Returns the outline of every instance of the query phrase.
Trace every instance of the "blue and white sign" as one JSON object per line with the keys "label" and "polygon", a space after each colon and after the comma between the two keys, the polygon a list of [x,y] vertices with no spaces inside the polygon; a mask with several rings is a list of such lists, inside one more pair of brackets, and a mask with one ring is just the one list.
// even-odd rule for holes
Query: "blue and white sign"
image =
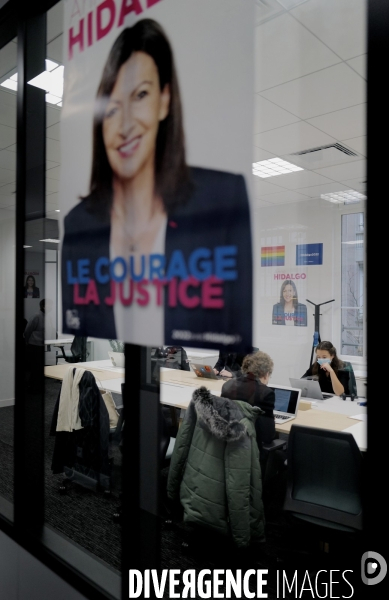
{"label": "blue and white sign", "polygon": [[314,244],[304,244],[296,245],[296,265],[323,265],[323,243],[316,243]]}

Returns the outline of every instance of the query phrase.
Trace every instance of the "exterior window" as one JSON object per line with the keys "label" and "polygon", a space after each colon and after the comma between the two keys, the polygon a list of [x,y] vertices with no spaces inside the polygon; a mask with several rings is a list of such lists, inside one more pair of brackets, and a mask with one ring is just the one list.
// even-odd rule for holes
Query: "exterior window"
{"label": "exterior window", "polygon": [[342,237],[341,264],[342,268],[341,311],[341,354],[355,356],[364,356],[364,334],[363,325],[364,303],[364,213],[359,213],[342,215]]}

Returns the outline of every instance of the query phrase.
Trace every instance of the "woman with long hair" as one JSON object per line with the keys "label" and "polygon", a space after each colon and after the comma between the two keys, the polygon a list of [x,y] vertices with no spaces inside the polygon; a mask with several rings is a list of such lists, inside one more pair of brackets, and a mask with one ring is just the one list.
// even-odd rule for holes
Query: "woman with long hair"
{"label": "woman with long hair", "polygon": [[40,293],[39,289],[36,285],[35,277],[31,275],[27,275],[25,283],[24,292],[24,297],[27,298],[38,298],[40,297]]}
{"label": "woman with long hair", "polygon": [[312,377],[318,380],[322,392],[328,393],[332,393],[339,396],[344,393],[349,395],[349,373],[343,369],[344,365],[337,355],[336,349],[330,341],[322,341],[316,347],[316,360],[310,368],[305,373],[302,377]]}
{"label": "woman with long hair", "polygon": [[298,297],[296,285],[292,280],[288,279],[282,283],[280,293],[280,301],[273,306],[273,310],[272,323],[277,325],[307,326],[307,310],[306,305],[298,302]]}
{"label": "woman with long hair", "polygon": [[[158,23],[150,19],[143,19],[120,33],[108,56],[97,93],[93,129],[93,151],[90,192],[65,218],[65,234],[62,254],[64,331],[72,334],[122,339],[148,345],[189,343],[205,331],[231,333],[247,347],[251,342],[252,284],[250,217],[245,181],[241,175],[188,166],[186,162],[181,101],[172,50],[166,35]],[[216,302],[204,286],[218,275],[222,280],[223,301]],[[80,261],[87,266],[89,278],[95,279],[96,287],[92,289],[88,277],[74,277]],[[235,268],[230,274],[221,253],[230,251]],[[203,347],[212,347],[213,341],[204,341]]]}

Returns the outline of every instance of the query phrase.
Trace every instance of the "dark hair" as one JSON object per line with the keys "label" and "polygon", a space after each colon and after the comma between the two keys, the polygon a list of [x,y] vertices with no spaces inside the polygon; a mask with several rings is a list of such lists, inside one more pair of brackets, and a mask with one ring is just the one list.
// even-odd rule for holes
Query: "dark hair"
{"label": "dark hair", "polygon": [[36,286],[36,282],[34,276],[30,275],[27,275],[25,283],[25,286],[27,289],[28,285],[28,279],[32,278],[33,280],[33,285],[34,289]]}
{"label": "dark hair", "polygon": [[[337,376],[337,374],[339,369],[343,369],[343,362],[338,358],[336,349],[330,341],[324,341],[319,343],[316,347],[315,351],[320,350],[328,351],[331,357],[331,366]],[[312,370],[313,375],[319,373],[319,365],[316,358],[316,360],[313,365]]]}
{"label": "dark hair", "polygon": [[281,303],[283,307],[285,304],[285,300],[283,296],[283,294],[284,290],[287,285],[291,285],[293,289],[293,295],[294,293],[293,301],[293,305],[296,310],[298,303],[298,301],[297,288],[292,280],[288,279],[283,282],[281,287],[280,294],[280,303]]}
{"label": "dark hair", "polygon": [[39,307],[40,305],[40,310],[43,311],[45,310],[45,299],[41,299],[43,300],[40,300]]}
{"label": "dark hair", "polygon": [[103,138],[102,127],[106,105],[114,87],[120,68],[134,52],[144,52],[154,60],[158,71],[160,89],[163,90],[166,85],[170,85],[170,102],[168,115],[159,125],[156,144],[155,163],[155,192],[162,197],[165,208],[168,212],[185,201],[191,189],[189,178],[189,170],[186,164],[185,155],[184,133],[182,121],[182,111],[178,84],[171,46],[163,29],[157,22],[151,19],[142,19],[133,26],[122,31],[112,47],[105,65],[96,98],[93,128],[93,151],[90,192],[94,197],[88,204],[92,210],[97,207],[107,214],[112,200],[112,170],[107,157]]}

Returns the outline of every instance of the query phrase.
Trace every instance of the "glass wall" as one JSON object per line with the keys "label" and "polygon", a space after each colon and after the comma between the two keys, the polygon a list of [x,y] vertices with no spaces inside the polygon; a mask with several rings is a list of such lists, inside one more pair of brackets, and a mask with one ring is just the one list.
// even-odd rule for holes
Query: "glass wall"
{"label": "glass wall", "polygon": [[[9,503],[13,503],[14,463],[14,418],[15,332],[15,238],[16,182],[16,103],[17,43],[16,39],[0,49],[0,255],[1,259],[0,280],[0,442],[0,512],[11,519],[12,509]],[[7,500],[4,505],[1,500]]]}

